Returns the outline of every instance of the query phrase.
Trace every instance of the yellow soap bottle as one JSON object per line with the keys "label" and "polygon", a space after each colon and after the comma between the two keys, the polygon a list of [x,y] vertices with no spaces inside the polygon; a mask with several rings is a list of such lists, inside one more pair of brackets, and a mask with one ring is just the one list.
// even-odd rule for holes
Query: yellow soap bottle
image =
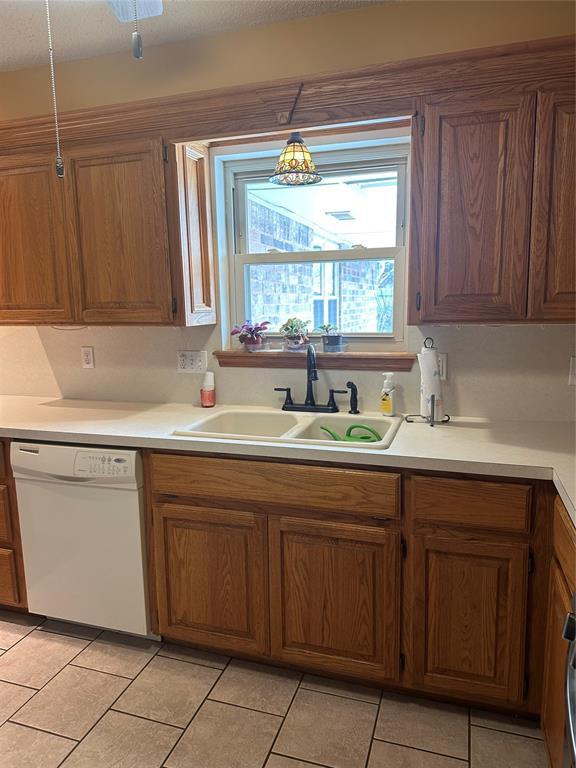
{"label": "yellow soap bottle", "polygon": [[381,374],[384,378],[383,386],[381,391],[380,400],[380,410],[383,415],[390,416],[395,416],[395,393],[394,374],[391,372]]}

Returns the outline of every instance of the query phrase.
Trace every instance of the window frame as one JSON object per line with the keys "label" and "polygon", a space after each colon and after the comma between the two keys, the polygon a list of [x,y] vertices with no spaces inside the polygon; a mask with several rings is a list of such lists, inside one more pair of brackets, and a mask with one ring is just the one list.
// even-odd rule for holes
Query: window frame
{"label": "window frame", "polygon": [[[396,223],[396,237],[398,245],[390,247],[367,248],[363,247],[341,250],[246,253],[246,186],[249,181],[266,178],[271,168],[269,156],[225,161],[224,166],[224,197],[226,214],[227,268],[230,318],[236,323],[250,317],[248,288],[245,279],[247,265],[255,264],[315,263],[362,260],[394,260],[393,333],[366,332],[344,333],[350,340],[379,339],[386,341],[403,341],[406,310],[405,305],[409,184],[410,142],[406,141],[398,144],[363,147],[350,147],[320,152],[312,148],[323,169],[328,167],[328,173],[346,172],[350,170],[384,168],[391,165],[398,168]],[[280,333],[269,332],[269,338],[280,338]],[[317,338],[320,334],[311,332],[310,337]]]}

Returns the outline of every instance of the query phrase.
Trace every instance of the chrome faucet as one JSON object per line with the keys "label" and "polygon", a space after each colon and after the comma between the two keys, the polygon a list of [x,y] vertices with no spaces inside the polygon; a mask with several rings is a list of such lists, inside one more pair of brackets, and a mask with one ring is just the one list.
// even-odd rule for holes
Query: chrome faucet
{"label": "chrome faucet", "polygon": [[315,347],[310,343],[307,349],[306,370],[306,379],[307,383],[305,400],[303,404],[295,403],[293,401],[290,387],[276,387],[274,391],[285,392],[285,400],[281,410],[288,411],[295,411],[325,413],[335,413],[340,411],[335,399],[335,394],[347,394],[347,390],[343,390],[329,389],[329,398],[327,404],[324,406],[316,404],[314,390],[314,382],[318,380],[317,361]]}

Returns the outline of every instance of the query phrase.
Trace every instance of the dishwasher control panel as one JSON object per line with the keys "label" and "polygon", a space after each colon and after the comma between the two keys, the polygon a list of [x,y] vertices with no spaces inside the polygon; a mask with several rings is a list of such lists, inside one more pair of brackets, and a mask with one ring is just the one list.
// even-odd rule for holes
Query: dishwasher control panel
{"label": "dishwasher control panel", "polygon": [[97,451],[78,451],[75,458],[74,465],[74,476],[99,477],[124,477],[133,474],[132,459],[132,455],[128,453]]}

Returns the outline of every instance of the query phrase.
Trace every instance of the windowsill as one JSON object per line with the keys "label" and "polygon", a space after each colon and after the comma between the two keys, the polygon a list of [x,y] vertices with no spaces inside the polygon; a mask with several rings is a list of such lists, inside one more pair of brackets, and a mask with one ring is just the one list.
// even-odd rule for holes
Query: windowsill
{"label": "windowsill", "polygon": [[[317,351],[316,356],[318,369],[343,370],[352,370],[408,372],[412,369],[416,357],[413,353],[405,352],[354,352],[328,353]],[[248,352],[244,350],[221,350],[213,353],[221,367],[268,368],[306,368],[306,354],[302,352],[289,352],[282,350],[269,350],[258,352]]]}

